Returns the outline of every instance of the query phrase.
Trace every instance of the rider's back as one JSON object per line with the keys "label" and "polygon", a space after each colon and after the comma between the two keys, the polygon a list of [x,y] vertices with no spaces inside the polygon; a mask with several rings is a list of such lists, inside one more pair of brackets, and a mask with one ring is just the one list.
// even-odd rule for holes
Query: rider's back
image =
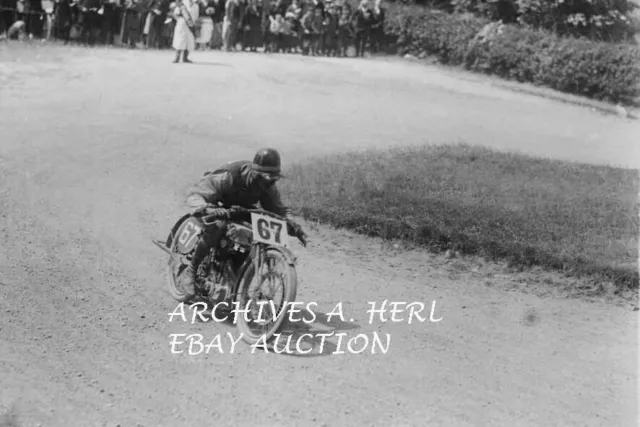
{"label": "rider's back", "polygon": [[246,208],[253,208],[259,201],[264,208],[284,216],[289,212],[281,203],[280,196],[276,186],[266,190],[257,185],[252,185],[243,177],[243,173],[251,168],[252,162],[242,160],[231,162],[211,172],[207,172],[203,178],[197,183],[188,196],[196,195],[201,196],[207,203],[216,204],[220,202],[226,207],[234,205],[242,206]]}

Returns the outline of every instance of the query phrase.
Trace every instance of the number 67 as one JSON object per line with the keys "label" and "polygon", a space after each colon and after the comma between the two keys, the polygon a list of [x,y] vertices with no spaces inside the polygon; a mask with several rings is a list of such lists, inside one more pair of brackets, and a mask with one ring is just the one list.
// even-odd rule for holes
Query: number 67
{"label": "number 67", "polygon": [[193,240],[197,237],[201,229],[200,227],[191,222],[186,224],[184,229],[179,238],[179,242],[185,246],[189,246]]}
{"label": "number 67", "polygon": [[260,218],[257,223],[257,227],[260,237],[266,240],[272,240],[271,231],[274,231],[276,243],[281,243],[281,234],[283,227],[281,222],[277,221],[268,221],[264,218]]}

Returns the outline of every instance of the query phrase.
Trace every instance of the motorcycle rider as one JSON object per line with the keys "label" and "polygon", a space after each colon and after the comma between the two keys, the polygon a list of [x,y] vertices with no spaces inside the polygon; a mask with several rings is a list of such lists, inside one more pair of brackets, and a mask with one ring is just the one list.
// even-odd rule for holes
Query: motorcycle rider
{"label": "motorcycle rider", "polygon": [[257,151],[252,161],[241,160],[228,163],[213,171],[205,173],[204,177],[191,189],[187,198],[187,204],[192,208],[194,213],[214,214],[222,219],[216,221],[205,229],[197,245],[190,264],[183,273],[180,280],[183,289],[191,299],[195,294],[195,283],[198,267],[213,246],[217,249],[221,239],[227,231],[227,221],[229,217],[229,211],[225,208],[219,207],[218,202],[226,206],[237,205],[248,209],[253,208],[259,202],[263,209],[277,214],[286,218],[292,234],[297,235],[303,235],[302,228],[293,221],[290,209],[282,204],[279,191],[275,184],[281,177],[281,161],[280,154],[273,148],[264,148]]}

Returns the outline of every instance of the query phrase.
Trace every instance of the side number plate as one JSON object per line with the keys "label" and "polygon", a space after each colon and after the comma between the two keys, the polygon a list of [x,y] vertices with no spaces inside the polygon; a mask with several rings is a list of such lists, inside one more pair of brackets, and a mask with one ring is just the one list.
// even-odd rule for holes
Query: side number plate
{"label": "side number plate", "polygon": [[251,217],[253,236],[253,240],[267,244],[277,246],[288,246],[288,240],[287,225],[286,221],[281,220],[257,213],[251,213]]}
{"label": "side number plate", "polygon": [[194,218],[189,218],[181,225],[176,234],[177,243],[176,246],[177,251],[185,254],[194,249],[199,237],[203,230],[203,226],[200,221]]}

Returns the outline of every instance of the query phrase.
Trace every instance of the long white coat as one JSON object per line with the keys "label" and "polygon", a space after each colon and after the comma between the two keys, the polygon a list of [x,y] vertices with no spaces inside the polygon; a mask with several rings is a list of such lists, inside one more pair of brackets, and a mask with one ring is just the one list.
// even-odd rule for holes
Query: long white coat
{"label": "long white coat", "polygon": [[[193,34],[189,28],[184,17],[183,18],[179,7],[176,7],[174,11],[174,16],[176,16],[176,24],[173,38],[172,47],[176,50],[186,50],[191,51],[195,50],[195,39]],[[191,16],[191,20],[195,23],[199,17],[199,8],[198,3],[192,0],[183,0],[187,10]]]}

